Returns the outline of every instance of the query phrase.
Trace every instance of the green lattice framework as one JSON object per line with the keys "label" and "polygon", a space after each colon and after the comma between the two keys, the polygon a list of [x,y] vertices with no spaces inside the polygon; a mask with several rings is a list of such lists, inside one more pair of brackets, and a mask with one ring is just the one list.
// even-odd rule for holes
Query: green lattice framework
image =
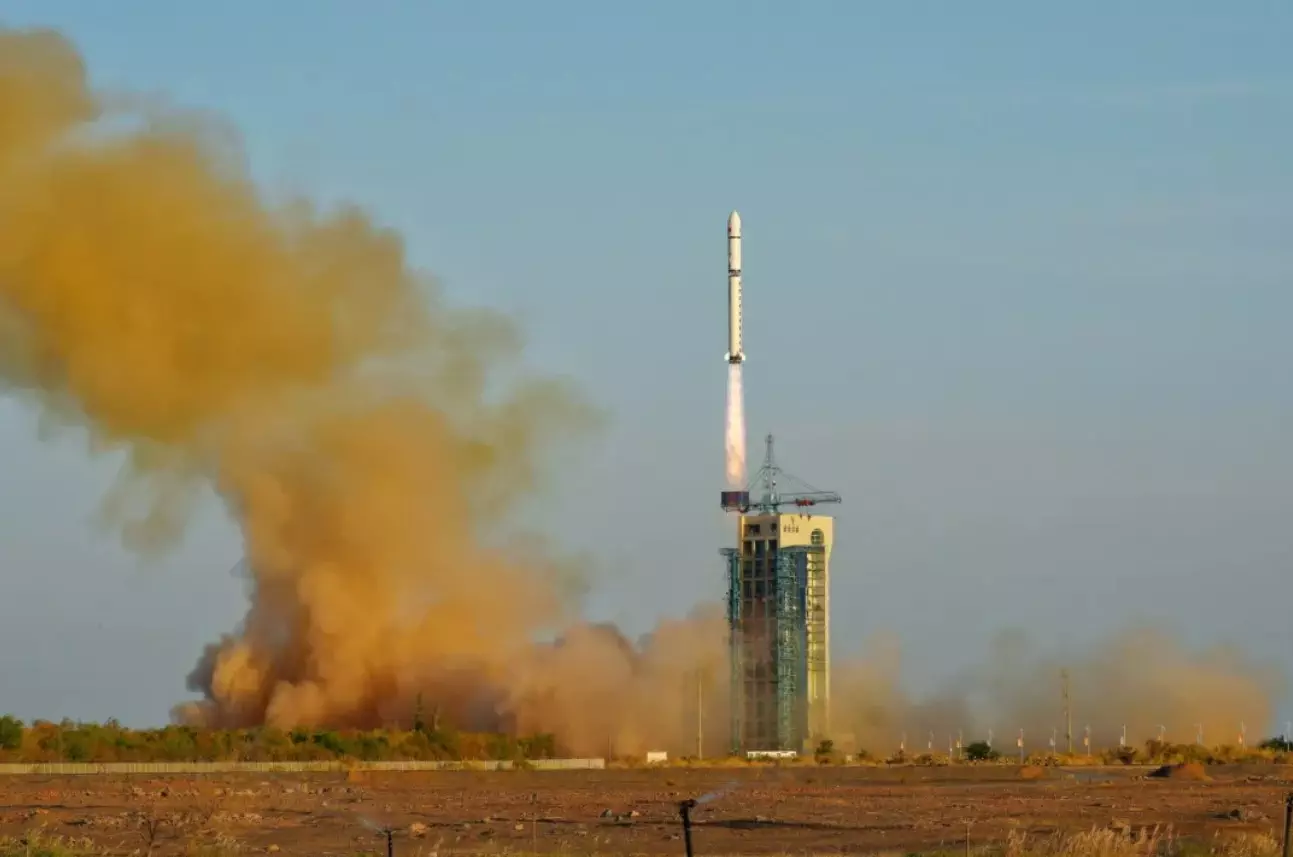
{"label": "green lattice framework", "polygon": [[[808,556],[815,549],[808,547],[788,547],[777,551],[775,563],[775,589],[769,596],[773,603],[773,654],[776,676],[776,723],[777,749],[801,751],[806,734],[807,646],[807,616],[805,608]],[[742,616],[742,567],[740,553],[734,549],[723,549],[727,580],[727,616],[729,631],[730,699],[730,743],[734,755],[745,749],[746,730],[744,721],[746,684]]]}
{"label": "green lattice framework", "polygon": [[730,698],[730,741],[732,754],[739,754],[742,748],[744,697],[744,671],[741,632],[741,560],[739,550],[728,548],[721,551],[727,566],[727,617],[729,632]]}
{"label": "green lattice framework", "polygon": [[776,558],[776,632],[775,655],[777,678],[777,732],[779,749],[801,751],[804,739],[803,716],[805,712],[804,697],[807,687],[807,636],[806,615],[804,610],[807,557],[810,548],[789,546],[778,551]]}

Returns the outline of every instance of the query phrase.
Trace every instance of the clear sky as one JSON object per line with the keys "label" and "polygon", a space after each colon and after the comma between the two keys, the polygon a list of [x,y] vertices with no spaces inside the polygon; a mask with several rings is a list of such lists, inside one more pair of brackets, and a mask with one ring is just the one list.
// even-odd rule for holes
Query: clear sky
{"label": "clear sky", "polygon": [[[514,312],[527,328],[534,364],[576,377],[612,422],[568,476],[553,512],[578,512],[579,528],[557,533],[566,546],[591,553],[600,571],[589,609],[637,631],[721,593],[721,517],[726,215],[735,207],[744,217],[747,373],[751,441],[772,429],[788,470],[841,494],[833,601],[837,658],[878,630],[897,632],[917,687],[980,655],[994,631],[1013,624],[1067,645],[1140,620],[1168,621],[1194,642],[1230,641],[1272,659],[1293,652],[1293,385],[1293,281],[1293,6],[1283,0],[1036,3],[833,2],[428,0],[424,2],[0,0],[0,25],[55,25],[80,45],[99,86],[159,94],[227,116],[242,132],[251,166],[268,188],[357,200],[405,235],[415,260],[441,276],[455,299]],[[202,646],[235,624],[244,606],[239,582],[226,572],[240,557],[237,536],[213,506],[176,556],[142,567],[93,522],[115,462],[89,460],[81,437],[45,439],[31,410],[5,402],[0,407],[0,707],[23,715],[163,722]]]}

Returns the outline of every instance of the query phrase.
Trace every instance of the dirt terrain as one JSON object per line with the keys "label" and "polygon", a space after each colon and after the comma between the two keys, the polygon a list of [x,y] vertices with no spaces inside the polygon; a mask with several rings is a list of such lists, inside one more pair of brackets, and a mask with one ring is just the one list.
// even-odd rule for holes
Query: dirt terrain
{"label": "dirt terrain", "polygon": [[232,776],[189,778],[67,777],[9,777],[0,779],[0,835],[19,836],[43,826],[45,835],[84,838],[116,851],[157,854],[191,851],[197,843],[236,844],[264,853],[334,855],[385,851],[380,827],[395,828],[395,854],[559,852],[567,854],[682,854],[677,802],[717,791],[722,794],[694,810],[697,854],[915,851],[964,846],[968,821],[972,842],[1002,841],[1013,828],[1039,833],[1106,827],[1170,825],[1182,835],[1211,836],[1216,831],[1281,832],[1284,797],[1293,786],[1293,771],[1270,767],[1208,769],[1208,780],[1144,778],[1145,771],[1122,769],[1034,769],[1025,774],[1016,768],[967,766],[948,768],[746,768],[473,773]]}

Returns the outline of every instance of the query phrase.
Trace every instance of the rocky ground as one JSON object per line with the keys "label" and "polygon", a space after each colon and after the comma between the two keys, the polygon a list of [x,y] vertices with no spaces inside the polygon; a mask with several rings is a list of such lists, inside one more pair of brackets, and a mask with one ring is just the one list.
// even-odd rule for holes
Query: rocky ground
{"label": "rocky ground", "polygon": [[1106,827],[1130,831],[1169,824],[1177,834],[1205,837],[1232,832],[1281,833],[1284,797],[1293,787],[1293,771],[1269,767],[1208,769],[1208,779],[1144,777],[1145,771],[1122,769],[1031,770],[970,766],[955,768],[743,768],[473,773],[232,776],[194,778],[14,777],[0,779],[0,836],[20,837],[42,829],[45,836],[72,838],[120,853],[170,854],[212,844],[278,854],[341,855],[385,851],[382,828],[394,828],[396,856],[452,853],[681,854],[683,849],[677,802],[718,792],[694,811],[697,854],[900,852],[964,847],[967,831],[973,844],[1001,841],[1014,830],[1038,834]]}

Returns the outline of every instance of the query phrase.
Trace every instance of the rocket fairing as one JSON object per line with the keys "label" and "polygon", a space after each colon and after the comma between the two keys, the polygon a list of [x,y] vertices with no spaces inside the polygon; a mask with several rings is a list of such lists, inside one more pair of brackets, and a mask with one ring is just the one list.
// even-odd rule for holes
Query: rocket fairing
{"label": "rocket fairing", "polygon": [[742,296],[741,273],[741,220],[739,214],[733,210],[728,219],[727,229],[728,237],[728,335],[729,341],[728,350],[724,357],[727,362],[733,364],[743,363],[745,359],[742,337]]}

